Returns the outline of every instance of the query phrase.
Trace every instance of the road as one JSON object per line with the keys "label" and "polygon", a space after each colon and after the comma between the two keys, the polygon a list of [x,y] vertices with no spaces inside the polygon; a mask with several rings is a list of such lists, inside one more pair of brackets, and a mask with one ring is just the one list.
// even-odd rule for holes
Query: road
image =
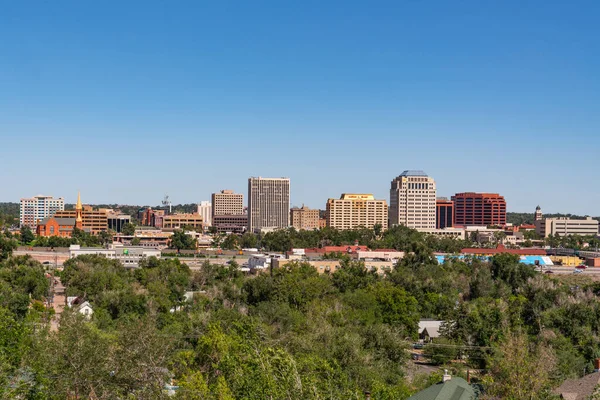
{"label": "road", "polygon": [[66,306],[66,299],[65,288],[64,286],[58,277],[54,277],[55,281],[53,291],[54,292],[53,301],[52,305],[55,311],[55,314],[51,321],[51,325],[50,327],[51,331],[57,331],[58,329],[60,317]]}
{"label": "road", "polygon": [[[575,267],[555,266],[551,266],[547,267],[544,267],[542,271],[544,272],[550,271],[554,274],[573,274],[577,270]],[[589,267],[586,269],[582,269],[582,275],[600,275],[600,268]]]}

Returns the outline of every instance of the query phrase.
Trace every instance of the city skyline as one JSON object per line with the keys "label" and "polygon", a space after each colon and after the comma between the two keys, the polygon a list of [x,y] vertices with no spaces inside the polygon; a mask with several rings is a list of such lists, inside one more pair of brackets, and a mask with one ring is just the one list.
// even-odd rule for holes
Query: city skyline
{"label": "city skyline", "polygon": [[34,13],[28,5],[15,2],[0,5],[0,35],[11,40],[0,42],[0,131],[4,164],[15,167],[4,178],[0,202],[18,202],[21,197],[41,194],[65,197],[65,202],[74,203],[77,190],[83,192],[88,203],[159,204],[166,192],[175,203],[198,203],[224,187],[244,194],[247,176],[287,176],[292,180],[291,205],[324,209],[327,199],[343,193],[373,193],[375,197],[389,200],[389,181],[406,169],[422,169],[435,178],[439,197],[467,191],[502,193],[511,212],[529,212],[539,204],[548,212],[600,215],[600,192],[596,150],[600,145],[600,82],[597,78],[600,56],[595,50],[599,29],[596,20],[600,5],[589,0],[575,3],[531,1],[526,7],[515,0],[496,5],[471,1],[441,4],[380,2],[375,6],[357,1],[283,5],[273,2],[238,4],[157,3],[37,4]]}

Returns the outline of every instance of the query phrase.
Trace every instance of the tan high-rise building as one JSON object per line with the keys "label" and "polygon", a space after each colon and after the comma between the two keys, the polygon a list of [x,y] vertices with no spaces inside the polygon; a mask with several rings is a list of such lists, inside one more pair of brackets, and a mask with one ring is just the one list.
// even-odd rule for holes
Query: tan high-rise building
{"label": "tan high-rise building", "polygon": [[403,225],[417,230],[424,229],[435,229],[436,225],[436,187],[435,180],[422,171],[416,171],[406,170],[391,182],[390,197],[390,226]]}
{"label": "tan high-rise building", "polygon": [[354,229],[360,227],[372,228],[376,225],[380,225],[384,231],[388,226],[388,207],[385,200],[376,200],[372,194],[343,194],[339,199],[328,199],[327,204],[327,226],[341,230],[350,229]]}
{"label": "tan high-rise building", "polygon": [[319,209],[311,209],[303,205],[302,208],[295,207],[290,210],[290,220],[291,226],[298,230],[310,230],[319,229]]}
{"label": "tan high-rise building", "polygon": [[222,190],[218,193],[212,193],[212,217],[223,215],[244,215],[243,194],[237,194],[230,190]]}
{"label": "tan high-rise building", "polygon": [[290,182],[289,178],[273,178],[251,177],[248,181],[248,229],[250,232],[267,228],[284,228],[289,226],[290,206]]}

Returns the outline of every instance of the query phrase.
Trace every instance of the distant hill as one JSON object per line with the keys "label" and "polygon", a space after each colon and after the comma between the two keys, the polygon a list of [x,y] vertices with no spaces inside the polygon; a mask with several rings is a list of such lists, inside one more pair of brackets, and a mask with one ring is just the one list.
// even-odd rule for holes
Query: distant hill
{"label": "distant hill", "polygon": [[[507,222],[515,225],[526,224],[533,224],[534,220],[534,213],[521,213],[507,212]],[[565,217],[576,219],[585,219],[585,216],[581,216],[572,214],[565,214],[558,213],[554,214],[544,214],[544,217],[548,218],[552,218]],[[600,217],[592,217],[597,220],[600,221]]]}

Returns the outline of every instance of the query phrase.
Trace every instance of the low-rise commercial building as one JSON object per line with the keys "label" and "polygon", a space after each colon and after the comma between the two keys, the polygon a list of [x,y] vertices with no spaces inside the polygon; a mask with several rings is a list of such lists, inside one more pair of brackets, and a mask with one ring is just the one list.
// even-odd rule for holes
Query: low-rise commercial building
{"label": "low-rise commercial building", "polygon": [[365,251],[361,250],[357,251],[357,258],[360,260],[373,260],[377,259],[379,260],[396,261],[403,258],[405,254],[404,252],[391,249],[387,250],[388,249],[379,249],[377,250],[369,250]]}
{"label": "low-rise commercial building", "polygon": [[386,200],[376,200],[372,194],[349,194],[343,193],[339,199],[330,198],[327,202],[327,226],[341,230],[354,229],[359,227],[372,228],[377,224],[385,231],[388,226],[388,208]]}
{"label": "low-rise commercial building", "polygon": [[201,215],[197,214],[181,213],[182,214],[174,213],[176,214],[165,215],[162,219],[162,230],[168,230],[185,229],[202,230],[203,228],[203,220]]}
{"label": "low-rise commercial building", "polygon": [[[333,273],[341,267],[340,260],[298,260],[277,258],[272,260],[273,268],[281,268],[292,262],[306,263],[312,266],[320,273]],[[394,266],[394,261],[364,260],[365,269],[375,271],[379,274],[383,274],[387,271],[390,271]]]}
{"label": "low-rise commercial building", "polygon": [[590,236],[597,236],[599,232],[599,221],[596,220],[589,217],[585,219],[557,218],[546,218],[535,221],[536,233],[541,236],[544,237],[557,234],[561,236],[573,235]]}
{"label": "low-rise commercial building", "polygon": [[247,228],[248,222],[248,214],[242,214],[238,215],[213,215],[213,223],[212,227],[216,229],[217,233],[233,233],[240,234],[245,232]]}
{"label": "low-rise commercial building", "polygon": [[443,229],[421,229],[418,231],[428,234],[441,237],[448,237],[456,239],[465,240],[466,236],[466,232],[465,229],[459,228],[447,228]]}
{"label": "low-rise commercial building", "polygon": [[121,262],[125,268],[135,268],[139,267],[139,262],[144,259],[150,257],[155,257],[160,258],[161,254],[161,251],[157,249],[153,249],[137,246],[125,246],[118,244],[114,244],[106,248],[83,248],[79,245],[71,245],[69,249],[69,257],[74,258],[81,255],[98,255]]}

